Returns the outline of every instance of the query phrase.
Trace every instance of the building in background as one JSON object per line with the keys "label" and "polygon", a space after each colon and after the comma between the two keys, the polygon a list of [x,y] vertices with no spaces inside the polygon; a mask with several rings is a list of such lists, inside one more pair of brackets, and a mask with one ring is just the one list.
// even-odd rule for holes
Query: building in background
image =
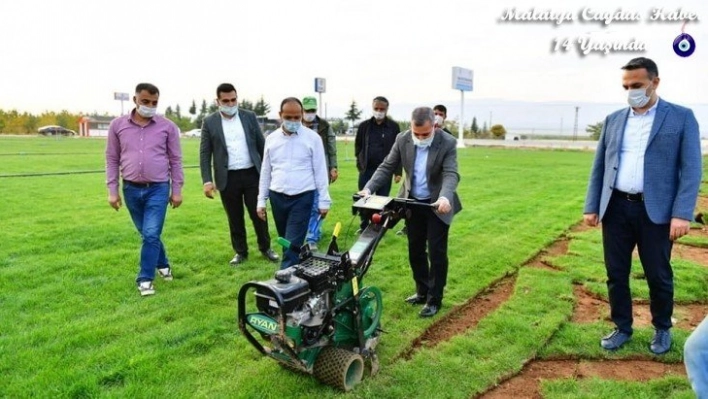
{"label": "building in background", "polygon": [[109,116],[83,116],[79,122],[79,137],[107,137],[108,129],[111,122],[115,117]]}

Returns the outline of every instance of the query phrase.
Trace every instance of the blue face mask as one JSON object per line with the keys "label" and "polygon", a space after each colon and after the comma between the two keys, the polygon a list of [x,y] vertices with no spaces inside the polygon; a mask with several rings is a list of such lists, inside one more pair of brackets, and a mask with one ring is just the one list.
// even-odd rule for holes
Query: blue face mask
{"label": "blue face mask", "polygon": [[282,126],[286,131],[292,133],[296,133],[299,129],[301,125],[301,121],[292,121],[284,120]]}
{"label": "blue face mask", "polygon": [[232,106],[220,105],[219,108],[220,112],[224,114],[229,116],[233,116],[237,114],[238,110],[238,106],[236,105]]}

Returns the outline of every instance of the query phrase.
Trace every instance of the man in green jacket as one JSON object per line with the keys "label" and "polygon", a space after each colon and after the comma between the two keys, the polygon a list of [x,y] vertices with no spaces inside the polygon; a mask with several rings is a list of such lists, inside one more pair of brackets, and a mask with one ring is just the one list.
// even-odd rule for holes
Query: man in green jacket
{"label": "man in green jacket", "polygon": [[[337,160],[336,135],[328,122],[317,115],[317,101],[315,97],[308,96],[303,98],[302,102],[304,111],[303,118],[303,124],[308,128],[318,133],[322,140],[329,174],[329,179],[330,183],[334,183],[338,177]],[[321,227],[322,221],[318,207],[318,199],[316,193],[310,218],[306,240],[314,248],[321,237]]]}

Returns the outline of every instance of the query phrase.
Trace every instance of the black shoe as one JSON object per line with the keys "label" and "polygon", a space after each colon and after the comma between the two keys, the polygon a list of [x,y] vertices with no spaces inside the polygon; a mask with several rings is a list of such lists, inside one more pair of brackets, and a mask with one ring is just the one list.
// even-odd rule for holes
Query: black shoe
{"label": "black shoe", "polygon": [[420,295],[416,293],[416,294],[410,296],[405,299],[405,303],[406,302],[413,305],[426,303],[426,296],[422,295]]}
{"label": "black shoe", "polygon": [[651,352],[657,355],[663,354],[669,351],[671,346],[672,339],[670,331],[668,329],[666,330],[656,329],[650,344],[650,348]]}
{"label": "black shoe", "polygon": [[247,255],[235,254],[231,261],[229,262],[231,266],[236,266],[246,261],[247,259]]}
{"label": "black shoe", "polygon": [[264,258],[265,257],[271,261],[271,262],[275,262],[279,260],[280,259],[279,255],[275,253],[276,252],[271,249],[269,249],[265,251],[260,252],[263,254]]}
{"label": "black shoe", "polygon": [[440,306],[436,304],[431,304],[427,303],[422,309],[419,314],[420,317],[431,317],[438,313],[439,309]]}

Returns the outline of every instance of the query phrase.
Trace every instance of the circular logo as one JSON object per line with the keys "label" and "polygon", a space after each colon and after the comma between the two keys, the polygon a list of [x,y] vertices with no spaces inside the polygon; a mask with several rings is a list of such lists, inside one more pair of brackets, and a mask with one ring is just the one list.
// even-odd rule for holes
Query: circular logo
{"label": "circular logo", "polygon": [[690,34],[683,33],[676,37],[673,43],[673,49],[676,54],[682,57],[688,57],[694,53],[696,45],[694,40]]}

